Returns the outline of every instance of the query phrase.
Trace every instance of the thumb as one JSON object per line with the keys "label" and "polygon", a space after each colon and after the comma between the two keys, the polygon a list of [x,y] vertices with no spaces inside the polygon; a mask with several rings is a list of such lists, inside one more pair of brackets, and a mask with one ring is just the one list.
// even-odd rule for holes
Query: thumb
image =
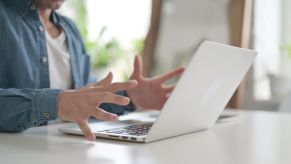
{"label": "thumb", "polygon": [[103,79],[101,81],[97,82],[95,86],[106,86],[110,85],[113,79],[113,75],[112,72],[109,72],[107,76]]}
{"label": "thumb", "polygon": [[109,72],[107,76],[105,78],[98,82],[91,84],[88,85],[80,89],[82,90],[86,90],[91,89],[96,87],[105,86],[109,86],[111,84],[113,77],[112,72]]}

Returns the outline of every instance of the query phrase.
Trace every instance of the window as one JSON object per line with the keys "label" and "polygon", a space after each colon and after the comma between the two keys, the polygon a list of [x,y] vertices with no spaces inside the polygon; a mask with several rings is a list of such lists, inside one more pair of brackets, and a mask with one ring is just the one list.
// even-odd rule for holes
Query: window
{"label": "window", "polygon": [[99,79],[104,77],[110,69],[114,75],[114,81],[119,81],[127,79],[130,74],[131,74],[133,66],[133,58],[136,53],[140,53],[143,47],[143,42],[148,30],[150,21],[151,9],[151,0],[141,0],[137,1],[133,0],[124,0],[120,1],[112,0],[72,0],[67,2],[61,12],[74,20],[77,24],[82,34],[88,52],[91,56],[92,63],[94,67],[94,72]]}

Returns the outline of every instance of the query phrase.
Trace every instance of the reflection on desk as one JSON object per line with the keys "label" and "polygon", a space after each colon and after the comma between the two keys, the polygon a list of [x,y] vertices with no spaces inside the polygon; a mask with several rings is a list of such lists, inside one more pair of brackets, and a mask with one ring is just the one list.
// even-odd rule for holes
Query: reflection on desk
{"label": "reflection on desk", "polygon": [[5,133],[0,133],[0,155],[1,163],[5,164],[24,163],[40,163],[44,164],[59,163],[69,163],[73,164],[78,163],[86,163],[90,164],[101,163],[112,164],[116,163],[129,164],[178,164],[176,163],[220,164],[289,164],[291,160],[291,129],[291,114],[276,113],[270,112],[242,111],[228,111],[227,114],[234,114],[237,116],[224,119],[223,121],[218,121],[216,125],[211,129],[147,144],[132,143],[123,141],[116,141],[98,138],[96,142],[92,142],[86,141],[83,137],[67,135],[58,132],[58,128],[72,123],[64,123],[60,121],[55,121],[47,126],[32,128],[22,133],[17,134]]}

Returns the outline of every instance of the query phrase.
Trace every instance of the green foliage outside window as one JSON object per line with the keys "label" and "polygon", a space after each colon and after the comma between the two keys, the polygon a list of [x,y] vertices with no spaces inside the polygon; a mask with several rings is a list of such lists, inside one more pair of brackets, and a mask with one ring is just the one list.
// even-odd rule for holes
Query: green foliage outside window
{"label": "green foliage outside window", "polygon": [[[104,41],[104,35],[107,31],[108,27],[103,27],[99,33],[97,39],[93,41],[89,39],[88,24],[88,16],[86,4],[86,0],[72,0],[67,2],[69,2],[69,4],[70,8],[74,10],[75,16],[75,21],[81,34],[82,35],[85,46],[88,53],[91,57],[91,61],[94,69],[105,68],[110,64],[122,59],[126,58],[127,53],[125,49],[121,46],[120,42],[115,38],[109,39],[111,40]],[[134,53],[139,54],[141,54],[143,47],[144,39],[136,39],[133,43],[133,49]]]}

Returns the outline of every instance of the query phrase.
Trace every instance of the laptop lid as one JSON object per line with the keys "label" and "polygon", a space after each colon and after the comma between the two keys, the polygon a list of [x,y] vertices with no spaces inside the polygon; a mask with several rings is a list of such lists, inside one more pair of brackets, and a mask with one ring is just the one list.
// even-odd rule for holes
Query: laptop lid
{"label": "laptop lid", "polygon": [[149,142],[171,137],[209,128],[214,124],[220,114],[223,110],[243,78],[246,74],[253,62],[257,53],[252,50],[239,48],[230,46],[207,41],[206,41],[201,44],[180,80],[162,110],[157,120],[150,130],[146,138],[145,142]]}

